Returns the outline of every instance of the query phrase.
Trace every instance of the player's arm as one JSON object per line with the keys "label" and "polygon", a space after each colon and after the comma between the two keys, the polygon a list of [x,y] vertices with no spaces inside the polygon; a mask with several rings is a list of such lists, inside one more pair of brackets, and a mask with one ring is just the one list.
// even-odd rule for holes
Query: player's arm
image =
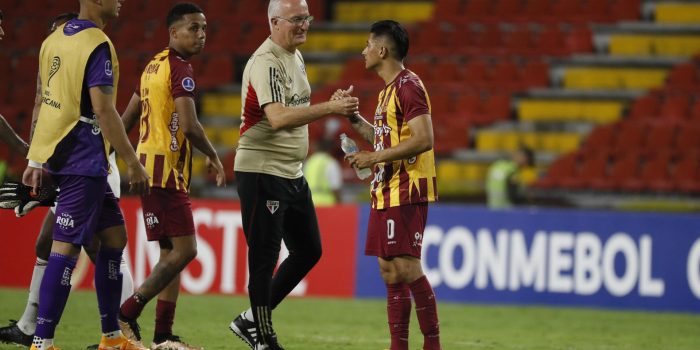
{"label": "player's arm", "polygon": [[140,96],[134,92],[126,108],[121,117],[122,122],[127,135],[131,130],[136,124],[141,114],[141,109]]}
{"label": "player's arm", "polygon": [[5,143],[9,145],[12,150],[24,156],[26,156],[29,147],[27,143],[22,140],[11,127],[7,122],[1,114],[0,117],[0,137]]}
{"label": "player's arm", "polygon": [[358,99],[354,97],[347,97],[339,100],[329,101],[309,106],[297,107],[288,107],[279,102],[266,104],[263,108],[272,128],[275,130],[294,128],[308,124],[329,114],[335,114],[348,115],[358,111]]}
{"label": "player's arm", "polygon": [[105,137],[127,164],[129,171],[130,185],[130,190],[141,194],[149,192],[149,178],[145,170],[139,161],[129,141],[125,131],[124,126],[116,109],[113,103],[113,86],[102,85],[89,88],[90,97],[93,107],[93,111],[96,116],[101,129]]}
{"label": "player's arm", "polygon": [[[368,142],[373,145],[374,141],[374,127],[363,117],[362,117],[359,112],[347,116],[348,121],[350,121],[352,127],[356,131]],[[340,89],[336,90],[331,97],[331,100],[336,100],[340,99],[344,97],[350,97],[353,91],[354,87],[352,84],[347,90]]]}
{"label": "player's arm", "polygon": [[363,151],[345,156],[352,167],[356,165],[360,168],[366,168],[378,163],[398,160],[410,158],[433,148],[434,139],[431,118],[430,114],[424,114],[408,120],[408,126],[411,133],[411,137],[398,143],[397,145],[389,148],[373,152]]}
{"label": "player's arm", "polygon": [[184,135],[193,145],[196,148],[203,152],[207,157],[207,166],[216,171],[217,186],[222,186],[226,182],[224,169],[216,151],[207,137],[201,124],[196,117],[196,111],[194,99],[189,96],[181,96],[174,99],[176,112],[177,112]]}
{"label": "player's arm", "polygon": [[375,136],[374,126],[371,124],[363,117],[358,113],[353,114],[347,117],[350,122],[353,129],[361,135],[363,139],[373,145]]}
{"label": "player's arm", "polygon": [[36,125],[38,120],[40,108],[41,108],[42,98],[41,80],[40,77],[39,72],[37,72],[36,85],[36,90],[35,99],[32,111],[32,117],[29,136],[29,142],[31,143]]}

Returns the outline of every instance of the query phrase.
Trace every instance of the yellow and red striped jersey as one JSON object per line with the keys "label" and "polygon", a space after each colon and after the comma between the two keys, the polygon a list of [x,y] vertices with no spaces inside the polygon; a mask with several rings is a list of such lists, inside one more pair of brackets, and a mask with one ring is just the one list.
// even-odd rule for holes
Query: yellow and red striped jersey
{"label": "yellow and red striped jersey", "polygon": [[156,55],[148,64],[142,73],[137,92],[140,96],[142,111],[140,119],[140,138],[136,152],[150,176],[150,183],[151,187],[188,191],[191,174],[192,153],[191,144],[186,138],[180,126],[178,115],[175,108],[175,99],[179,97],[195,97],[195,82],[191,65],[173,49],[168,48]]}
{"label": "yellow and red striped jersey", "polygon": [[[374,177],[371,187],[372,209],[383,209],[402,205],[426,202],[432,202],[438,200],[434,152],[430,150],[408,159],[376,164],[373,169]],[[431,113],[429,98],[422,81],[415,73],[405,69],[389,84],[380,92],[374,118],[375,141],[374,146],[376,151],[393,147],[411,137],[408,121],[416,117]]]}

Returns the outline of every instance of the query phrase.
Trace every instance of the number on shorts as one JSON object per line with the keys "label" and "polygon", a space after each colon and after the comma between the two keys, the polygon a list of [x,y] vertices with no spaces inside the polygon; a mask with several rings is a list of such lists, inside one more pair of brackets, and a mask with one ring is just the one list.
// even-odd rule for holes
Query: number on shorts
{"label": "number on shorts", "polygon": [[388,239],[392,239],[394,238],[395,230],[395,223],[393,219],[389,219],[388,221],[387,219],[387,235]]}

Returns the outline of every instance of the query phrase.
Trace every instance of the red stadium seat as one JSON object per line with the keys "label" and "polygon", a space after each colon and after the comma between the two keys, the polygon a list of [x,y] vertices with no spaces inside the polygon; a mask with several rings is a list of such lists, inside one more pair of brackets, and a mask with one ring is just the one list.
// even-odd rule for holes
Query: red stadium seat
{"label": "red stadium seat", "polygon": [[671,150],[673,146],[673,142],[676,134],[676,129],[675,125],[667,123],[658,122],[650,124],[648,130],[645,140],[641,149],[644,155],[652,155],[661,150]]}
{"label": "red stadium seat", "polygon": [[610,185],[601,189],[622,189],[636,191],[641,190],[642,186],[641,182],[637,181],[639,174],[641,158],[639,153],[633,152],[627,154],[621,158],[616,159],[610,168],[607,179],[609,182],[604,185]]}
{"label": "red stadium seat", "polygon": [[585,142],[583,146],[583,150],[586,154],[593,153],[597,153],[603,151],[607,151],[612,144],[614,135],[616,131],[614,125],[604,125],[596,128],[590,133]]}
{"label": "red stadium seat", "polygon": [[669,174],[669,169],[671,162],[671,155],[667,153],[660,153],[646,161],[643,166],[640,177],[645,189],[657,192],[667,192],[672,191],[674,187]]}
{"label": "red stadium seat", "polygon": [[621,124],[613,143],[613,153],[618,156],[633,152],[637,152],[642,146],[646,130],[644,124],[632,122],[621,123]]}
{"label": "red stadium seat", "polygon": [[658,94],[654,94],[652,93],[639,98],[635,100],[630,110],[629,118],[634,119],[640,119],[655,118],[659,113],[660,103],[660,99]]}
{"label": "red stadium seat", "polygon": [[686,119],[689,114],[690,100],[688,94],[682,93],[672,94],[666,96],[660,107],[660,111],[659,112],[662,118],[676,120],[682,120]]}
{"label": "red stadium seat", "polygon": [[696,193],[700,192],[700,163],[697,154],[688,154],[677,162],[673,173],[672,180],[680,191],[692,193]]}
{"label": "red stadium seat", "polygon": [[684,63],[678,65],[673,68],[669,74],[667,82],[667,86],[683,89],[691,90],[700,87],[700,80],[698,77],[698,68],[695,64],[691,63]]}
{"label": "red stadium seat", "polygon": [[544,177],[537,181],[534,185],[535,187],[546,188],[552,188],[563,187],[566,182],[573,178],[576,171],[579,154],[575,152],[571,152],[555,160],[549,167]]}

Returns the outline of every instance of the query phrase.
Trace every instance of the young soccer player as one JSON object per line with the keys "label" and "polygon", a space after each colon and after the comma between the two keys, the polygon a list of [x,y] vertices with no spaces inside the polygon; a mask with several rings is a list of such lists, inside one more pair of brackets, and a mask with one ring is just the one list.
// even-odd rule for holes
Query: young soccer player
{"label": "young soccer player", "polygon": [[[365,251],[366,255],[377,256],[381,275],[387,287],[387,309],[392,350],[407,350],[412,294],[420,327],[424,337],[423,350],[440,350],[439,327],[435,295],[421,267],[421,247],[428,211],[428,203],[438,199],[433,148],[433,136],[429,98],[424,85],[416,74],[405,68],[403,62],[409,48],[408,34],[401,24],[391,20],[383,20],[372,25],[366,47],[363,52],[366,68],[375,72],[386,83],[385,87],[379,94],[378,104],[372,125],[358,114],[349,117],[352,127],[374,146],[374,152],[362,151],[345,156],[352,167],[373,168],[374,176],[371,187],[371,206]],[[333,99],[348,96],[352,88],[347,91],[340,90],[335,93]]]}
{"label": "young soccer player", "polygon": [[187,60],[201,52],[205,45],[207,23],[204,13],[196,4],[180,3],[170,9],[166,20],[170,36],[168,47],[153,57],[142,74],[139,85],[121,119],[129,130],[140,119],[140,138],[137,150],[141,162],[151,174],[150,193],[142,198],[143,214],[149,241],[158,241],[161,249],[160,259],[149,276],[133,295],[126,300],[120,309],[120,324],[122,329],[130,338],[140,340],[141,336],[137,320],[148,301],[157,296],[155,332],[153,338],[153,349],[199,349],[183,342],[172,330],[180,284],[180,273],[197,254],[195,230],[188,192],[191,177],[192,147],[199,149],[207,156],[207,165],[216,172],[217,186],[225,185],[225,174],[220,160],[197,118],[195,103],[196,86],[192,67]]}

